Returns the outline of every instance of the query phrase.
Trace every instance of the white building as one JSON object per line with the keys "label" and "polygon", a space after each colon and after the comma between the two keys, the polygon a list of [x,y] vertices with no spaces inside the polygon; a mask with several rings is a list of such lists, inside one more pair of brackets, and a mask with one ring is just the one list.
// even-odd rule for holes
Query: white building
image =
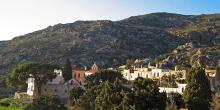
{"label": "white building", "polygon": [[159,87],[159,92],[164,92],[168,94],[171,93],[176,93],[183,94],[183,93],[185,90],[187,84],[181,81],[177,81],[176,84],[177,82],[177,88],[163,87]]}
{"label": "white building", "polygon": [[154,68],[156,69],[152,69],[151,74],[150,76],[152,76],[148,78],[154,79],[158,79],[164,76],[165,75],[170,75],[170,70],[168,69],[164,69]]}
{"label": "white building", "polygon": [[178,70],[177,66],[176,68],[175,66],[175,70],[166,69],[158,68],[157,64],[156,66],[152,66],[149,64],[148,63],[148,67],[142,67],[141,65],[141,68],[137,68],[133,67],[133,69],[124,69],[121,71],[125,79],[130,80],[134,80],[139,77],[154,79],[159,79],[165,75],[171,75],[175,74],[176,75],[181,74],[181,78],[179,79],[185,79],[186,71],[187,70]]}
{"label": "white building", "polygon": [[[70,80],[65,83],[65,81],[63,77],[62,70],[54,70],[54,74],[55,72],[57,76],[53,79],[51,80],[53,81],[48,81],[47,83],[42,85],[41,90],[41,96],[57,96],[62,99],[66,99],[68,96],[68,91],[72,89],[72,88],[77,86],[80,87],[85,88],[80,85],[80,84],[77,80],[73,79]],[[28,77],[27,83],[28,85],[27,90],[27,94],[30,96],[37,97],[38,95],[38,91],[36,87],[35,86],[35,80],[31,75],[29,79]]]}
{"label": "white building", "polygon": [[[35,95],[34,94],[34,92],[36,92],[35,88],[34,80],[35,82],[35,80],[32,76],[31,74],[29,79],[28,77],[27,83],[28,85],[27,90],[27,94],[31,96]],[[34,91],[34,90],[35,90],[35,91]]]}
{"label": "white building", "polygon": [[122,72],[123,77],[128,80],[133,80],[137,78],[136,76],[138,75],[134,75],[132,74],[130,69],[124,69]]}
{"label": "white building", "polygon": [[134,80],[139,77],[149,78],[148,77],[148,75],[152,72],[148,70],[150,69],[146,68],[135,68],[135,70],[125,69],[122,71],[122,75],[123,75],[125,79],[130,80]]}
{"label": "white building", "polygon": [[170,70],[166,69],[154,69],[150,70],[149,68],[137,68],[134,70],[126,69],[122,70],[122,75],[123,75],[125,79],[130,80],[134,80],[139,77],[154,79],[158,79],[165,75],[165,74],[168,75],[170,74]]}

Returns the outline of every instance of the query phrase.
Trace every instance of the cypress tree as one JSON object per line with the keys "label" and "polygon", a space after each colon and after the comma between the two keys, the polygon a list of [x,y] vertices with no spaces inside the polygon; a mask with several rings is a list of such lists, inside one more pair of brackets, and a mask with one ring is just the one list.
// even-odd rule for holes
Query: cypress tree
{"label": "cypress tree", "polygon": [[187,76],[187,80],[186,78],[187,84],[186,89],[183,96],[186,103],[187,108],[190,110],[208,110],[210,109],[211,95],[210,84],[208,79],[206,75],[205,74],[205,70],[201,68],[193,68],[195,69],[191,69],[191,70]]}
{"label": "cypress tree", "polygon": [[66,59],[64,66],[63,72],[63,76],[65,80],[66,81],[72,79],[72,68],[71,63],[69,59]]}

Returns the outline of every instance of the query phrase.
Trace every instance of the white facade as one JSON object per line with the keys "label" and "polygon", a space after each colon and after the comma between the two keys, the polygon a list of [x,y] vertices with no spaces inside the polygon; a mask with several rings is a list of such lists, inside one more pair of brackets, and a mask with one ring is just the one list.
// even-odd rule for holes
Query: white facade
{"label": "white facade", "polygon": [[34,84],[35,86],[34,81],[36,79],[32,78],[28,78],[27,83],[28,85],[27,90],[27,94],[31,96],[35,95],[34,94],[35,87]]}
{"label": "white facade", "polygon": [[[152,66],[151,67],[149,63],[148,68],[135,68],[135,66],[133,70],[127,69],[122,70],[122,74],[124,78],[131,81],[134,80],[139,77],[154,79],[159,79],[165,75],[170,75],[174,74],[176,75],[180,73],[182,74],[182,78],[179,78],[183,80],[185,79],[186,70],[178,70],[176,66],[175,69],[175,70],[166,69],[162,69]],[[178,87],[176,88],[163,87],[159,87],[159,91],[161,92],[172,93],[176,93],[183,94],[184,91],[186,87],[186,84],[183,82],[176,82]]]}
{"label": "white facade", "polygon": [[122,74],[125,79],[130,80],[131,80],[132,76],[131,78],[131,74],[130,69],[126,69],[122,71]]}
{"label": "white facade", "polygon": [[149,68],[135,68],[134,70],[126,69],[125,68],[122,72],[122,76],[123,75],[125,79],[130,80],[134,80],[139,77],[154,79],[158,79],[164,76],[165,75],[171,75],[171,70],[167,69],[162,69],[154,68],[150,70]]}
{"label": "white facade", "polygon": [[159,69],[155,68],[157,69],[152,69],[151,76],[152,79],[158,79],[164,76],[165,75],[169,75],[170,74],[170,70],[168,69]]}
{"label": "white facade", "polygon": [[176,93],[183,94],[183,93],[185,90],[187,84],[177,84],[178,86],[178,88],[174,88],[164,87],[159,87],[159,92],[164,92],[169,94],[170,93]]}
{"label": "white facade", "polygon": [[135,68],[135,70],[126,69],[122,71],[122,74],[125,79],[130,80],[134,80],[139,77],[148,78],[149,78],[150,73],[151,75],[151,70],[150,72],[148,68]]}

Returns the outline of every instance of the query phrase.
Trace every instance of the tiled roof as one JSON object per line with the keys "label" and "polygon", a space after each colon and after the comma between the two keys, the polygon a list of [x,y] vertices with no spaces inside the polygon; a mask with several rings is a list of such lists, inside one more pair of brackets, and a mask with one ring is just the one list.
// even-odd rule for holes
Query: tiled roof
{"label": "tiled roof", "polygon": [[97,70],[91,70],[93,69],[87,70],[86,70],[78,68],[73,68],[72,71],[75,72],[80,73],[84,73],[88,72],[89,73],[93,73],[93,74],[97,72]]}

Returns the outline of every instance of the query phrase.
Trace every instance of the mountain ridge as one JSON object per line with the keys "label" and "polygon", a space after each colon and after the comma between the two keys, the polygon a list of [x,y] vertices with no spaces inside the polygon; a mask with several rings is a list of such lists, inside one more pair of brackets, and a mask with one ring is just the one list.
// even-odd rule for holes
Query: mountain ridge
{"label": "mountain ridge", "polygon": [[162,54],[170,53],[171,52],[181,45],[192,42],[195,44],[204,45],[207,47],[219,46],[220,38],[220,14],[204,15],[186,15],[166,13],[154,13],[150,14],[129,17],[129,18],[117,21],[102,20],[92,21],[77,21],[73,23],[59,24],[52,26],[48,26],[47,28],[13,38],[12,40],[0,42],[0,74],[8,74],[17,64],[29,61],[46,61],[61,64],[65,58],[69,58],[73,64],[77,64],[80,66],[88,66],[95,62],[102,67],[115,67],[125,63],[125,59],[136,58],[145,58],[149,57],[154,58]]}

